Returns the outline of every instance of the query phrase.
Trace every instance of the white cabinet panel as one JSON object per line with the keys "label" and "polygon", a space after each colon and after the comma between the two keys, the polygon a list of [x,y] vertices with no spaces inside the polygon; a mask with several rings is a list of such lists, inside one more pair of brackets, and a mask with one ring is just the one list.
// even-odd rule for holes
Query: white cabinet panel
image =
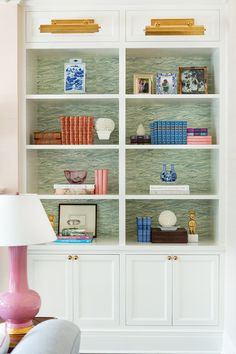
{"label": "white cabinet panel", "polygon": [[218,260],[218,256],[212,255],[202,256],[204,255],[190,256],[185,256],[180,256],[173,264],[173,307],[174,311],[173,322],[174,325],[216,325],[218,321]]}
{"label": "white cabinet panel", "polygon": [[68,262],[66,255],[56,255],[28,255],[29,286],[38,292],[41,298],[41,308],[39,314],[41,316],[52,316],[72,320],[73,317],[72,312],[72,262]]}
{"label": "white cabinet panel", "polygon": [[170,325],[172,320],[171,316],[172,312],[172,262],[166,258],[168,256],[156,255],[128,255],[126,263],[126,321],[128,325]]}
{"label": "white cabinet panel", "polygon": [[[44,11],[30,11],[26,12],[26,42],[30,43],[37,42],[78,42],[117,41],[119,38],[119,11],[95,11],[91,10],[89,11],[71,11],[67,12],[63,11],[48,12]],[[41,24],[50,24],[52,19],[94,19],[97,24],[101,27],[99,32],[91,33],[67,34],[62,34],[40,33],[39,29]]]}
{"label": "white cabinet panel", "polygon": [[119,321],[119,255],[80,255],[78,261],[74,262],[74,321],[81,327],[98,327],[118,325]]}
{"label": "white cabinet panel", "polygon": [[[126,22],[126,41],[144,41],[155,42],[186,41],[190,42],[197,41],[215,41],[219,40],[220,36],[220,15],[218,10],[169,10],[161,10],[163,9],[158,10],[154,9],[155,10],[141,11],[127,11]],[[145,32],[144,30],[146,26],[151,24],[151,20],[156,18],[160,19],[169,18],[195,18],[195,25],[204,25],[206,30],[204,35],[192,36],[187,35],[181,36],[145,36]]]}

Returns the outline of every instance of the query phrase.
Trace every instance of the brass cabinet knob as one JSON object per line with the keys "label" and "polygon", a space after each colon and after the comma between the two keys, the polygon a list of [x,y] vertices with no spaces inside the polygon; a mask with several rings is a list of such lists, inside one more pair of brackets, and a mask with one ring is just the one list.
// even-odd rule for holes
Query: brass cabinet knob
{"label": "brass cabinet knob", "polygon": [[175,261],[178,260],[178,256],[174,256],[173,258]]}
{"label": "brass cabinet knob", "polygon": [[72,258],[72,255],[68,255],[67,259],[68,257],[68,260],[72,260],[73,256]]}
{"label": "brass cabinet knob", "polygon": [[76,260],[78,260],[79,256],[78,255],[74,255],[73,259]]}
{"label": "brass cabinet knob", "polygon": [[172,256],[168,256],[167,258],[168,260],[172,260]]}

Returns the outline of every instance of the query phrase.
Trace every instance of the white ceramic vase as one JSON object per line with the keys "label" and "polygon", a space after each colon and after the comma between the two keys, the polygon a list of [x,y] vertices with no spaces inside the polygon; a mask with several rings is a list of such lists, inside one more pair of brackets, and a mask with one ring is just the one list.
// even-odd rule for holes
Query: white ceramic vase
{"label": "white ceramic vase", "polygon": [[96,120],[95,127],[99,140],[108,140],[110,139],[110,135],[114,129],[115,128],[115,124],[113,120],[109,118],[99,118]]}

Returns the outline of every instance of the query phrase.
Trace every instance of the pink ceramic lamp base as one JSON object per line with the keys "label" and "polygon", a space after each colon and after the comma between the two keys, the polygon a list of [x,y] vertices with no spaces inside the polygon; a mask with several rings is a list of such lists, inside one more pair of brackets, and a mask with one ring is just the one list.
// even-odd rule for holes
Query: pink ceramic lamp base
{"label": "pink ceramic lamp base", "polygon": [[0,294],[0,316],[7,324],[8,333],[12,334],[15,333],[25,333],[32,327],[32,319],[35,317],[39,310],[41,303],[40,297],[38,293],[28,288],[27,273],[27,246],[16,246],[12,247],[9,247],[9,260],[10,264],[9,285],[9,291]]}

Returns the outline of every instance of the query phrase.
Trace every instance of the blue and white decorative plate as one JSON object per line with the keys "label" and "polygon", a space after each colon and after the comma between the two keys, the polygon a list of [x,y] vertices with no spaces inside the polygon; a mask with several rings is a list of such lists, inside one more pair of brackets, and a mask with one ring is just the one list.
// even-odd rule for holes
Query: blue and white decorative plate
{"label": "blue and white decorative plate", "polygon": [[157,73],[156,82],[156,93],[159,94],[177,94],[177,75],[174,73]]}
{"label": "blue and white decorative plate", "polygon": [[64,68],[64,92],[67,93],[85,93],[85,75],[86,73],[85,64],[84,62],[83,64],[81,59],[70,59],[68,63],[65,63]]}

